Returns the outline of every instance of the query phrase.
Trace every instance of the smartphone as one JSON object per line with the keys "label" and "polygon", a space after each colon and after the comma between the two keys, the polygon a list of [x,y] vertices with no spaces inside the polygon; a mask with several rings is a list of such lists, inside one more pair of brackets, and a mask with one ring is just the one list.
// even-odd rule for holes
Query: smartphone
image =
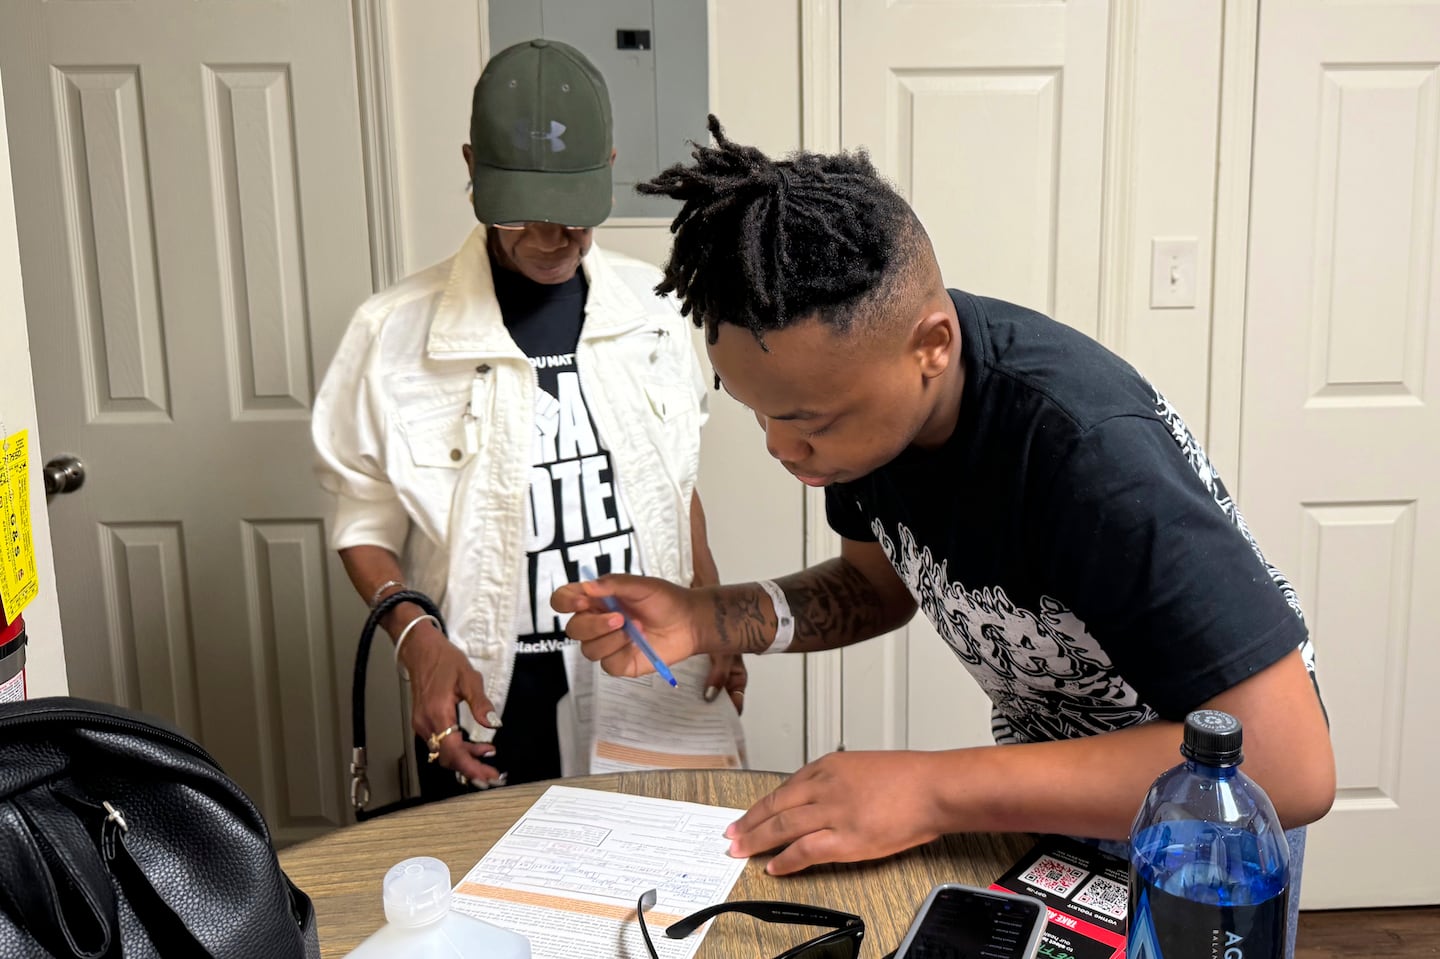
{"label": "smartphone", "polygon": [[1040,900],[1011,893],[956,884],[942,884],[932,889],[919,909],[893,959],[1033,959],[1037,954],[1046,920],[1046,908]]}

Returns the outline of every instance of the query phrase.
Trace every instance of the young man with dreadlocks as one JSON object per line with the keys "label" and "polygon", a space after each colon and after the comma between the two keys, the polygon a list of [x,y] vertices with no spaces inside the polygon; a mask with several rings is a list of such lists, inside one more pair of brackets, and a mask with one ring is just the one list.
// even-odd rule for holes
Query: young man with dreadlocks
{"label": "young man with dreadlocks", "polygon": [[1314,681],[1312,651],[1293,589],[1264,559],[1201,447],[1166,400],[1126,363],[1086,336],[1026,308],[945,287],[930,241],[914,212],[862,154],[797,154],[781,162],[728,140],[712,116],[715,147],[696,147],[693,166],[674,166],[640,189],[683,201],[661,291],[678,293],[685,312],[706,329],[715,378],[758,419],[769,452],[805,485],[824,488],[829,522],[842,538],[841,557],[774,581],[689,590],[653,579],[619,576],[557,590],[552,604],[574,615],[566,631],[611,673],[634,676],[651,668],[597,597],[613,594],[630,610],[667,661],[705,652],[811,652],[843,647],[899,628],[920,608],[990,696],[996,745],[945,751],[839,752],[810,763],[748,811],[727,833],[738,857],[784,847],[766,869],[782,875],[819,863],[879,858],[954,831],[1049,831],[1122,840],[1151,780],[1176,762],[1183,716],[1200,706],[1224,709],[1245,723],[1247,771],[1265,787],[1287,829],[1315,821],[1330,808],[1336,780],[1327,724]]}

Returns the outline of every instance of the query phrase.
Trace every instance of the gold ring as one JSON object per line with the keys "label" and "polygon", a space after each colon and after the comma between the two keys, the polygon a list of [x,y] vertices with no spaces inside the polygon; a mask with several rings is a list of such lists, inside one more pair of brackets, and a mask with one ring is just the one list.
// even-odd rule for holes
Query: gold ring
{"label": "gold ring", "polygon": [[[449,735],[457,731],[459,726],[452,724],[443,730],[429,736],[427,742],[432,756],[437,753],[443,740]],[[434,758],[431,758],[430,762],[434,762]]]}
{"label": "gold ring", "polygon": [[447,736],[457,731],[459,726],[452,724],[443,730],[429,736],[427,742],[431,751],[438,750],[441,743]]}

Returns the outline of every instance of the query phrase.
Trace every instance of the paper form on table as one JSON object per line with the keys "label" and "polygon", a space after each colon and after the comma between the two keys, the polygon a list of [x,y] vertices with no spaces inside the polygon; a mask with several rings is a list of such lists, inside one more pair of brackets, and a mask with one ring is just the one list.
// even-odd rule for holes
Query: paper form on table
{"label": "paper form on table", "polygon": [[709,704],[701,696],[710,667],[709,656],[696,656],[674,665],[673,670],[681,682],[677,690],[652,675],[633,678],[602,676],[596,684],[594,713],[595,733],[590,759],[590,772],[597,773],[654,768],[743,768],[746,764],[743,730],[734,706],[724,690]]}
{"label": "paper form on table", "polygon": [[530,938],[533,959],[575,959],[583,956],[612,955],[622,959],[648,959],[635,912],[637,899],[648,889],[657,889],[657,903],[645,916],[661,959],[691,959],[705,936],[703,929],[680,941],[664,937],[664,927],[703,907],[726,900],[747,861],[729,857],[723,832],[744,810],[552,785],[457,884],[453,908]]}

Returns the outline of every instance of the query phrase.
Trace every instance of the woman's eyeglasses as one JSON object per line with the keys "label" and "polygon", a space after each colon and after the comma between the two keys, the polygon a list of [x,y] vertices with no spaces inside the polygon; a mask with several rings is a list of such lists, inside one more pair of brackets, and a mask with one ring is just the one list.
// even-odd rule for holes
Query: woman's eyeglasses
{"label": "woman's eyeglasses", "polygon": [[[776,959],[858,959],[864,934],[864,922],[859,916],[823,908],[776,901],[736,901],[722,903],[702,909],[665,928],[665,936],[674,939],[683,939],[713,917],[726,912],[740,912],[769,923],[786,923],[830,927],[830,931],[781,953]],[[644,917],[645,911],[655,905],[657,890],[652,889],[641,895],[637,904],[637,914],[643,938],[652,959],[659,959]]]}
{"label": "woman's eyeglasses", "polygon": [[496,230],[520,232],[531,226],[541,226],[560,225],[564,230],[574,233],[582,233],[592,229],[592,227],[552,224],[547,221],[517,221],[513,222],[490,224]]}

